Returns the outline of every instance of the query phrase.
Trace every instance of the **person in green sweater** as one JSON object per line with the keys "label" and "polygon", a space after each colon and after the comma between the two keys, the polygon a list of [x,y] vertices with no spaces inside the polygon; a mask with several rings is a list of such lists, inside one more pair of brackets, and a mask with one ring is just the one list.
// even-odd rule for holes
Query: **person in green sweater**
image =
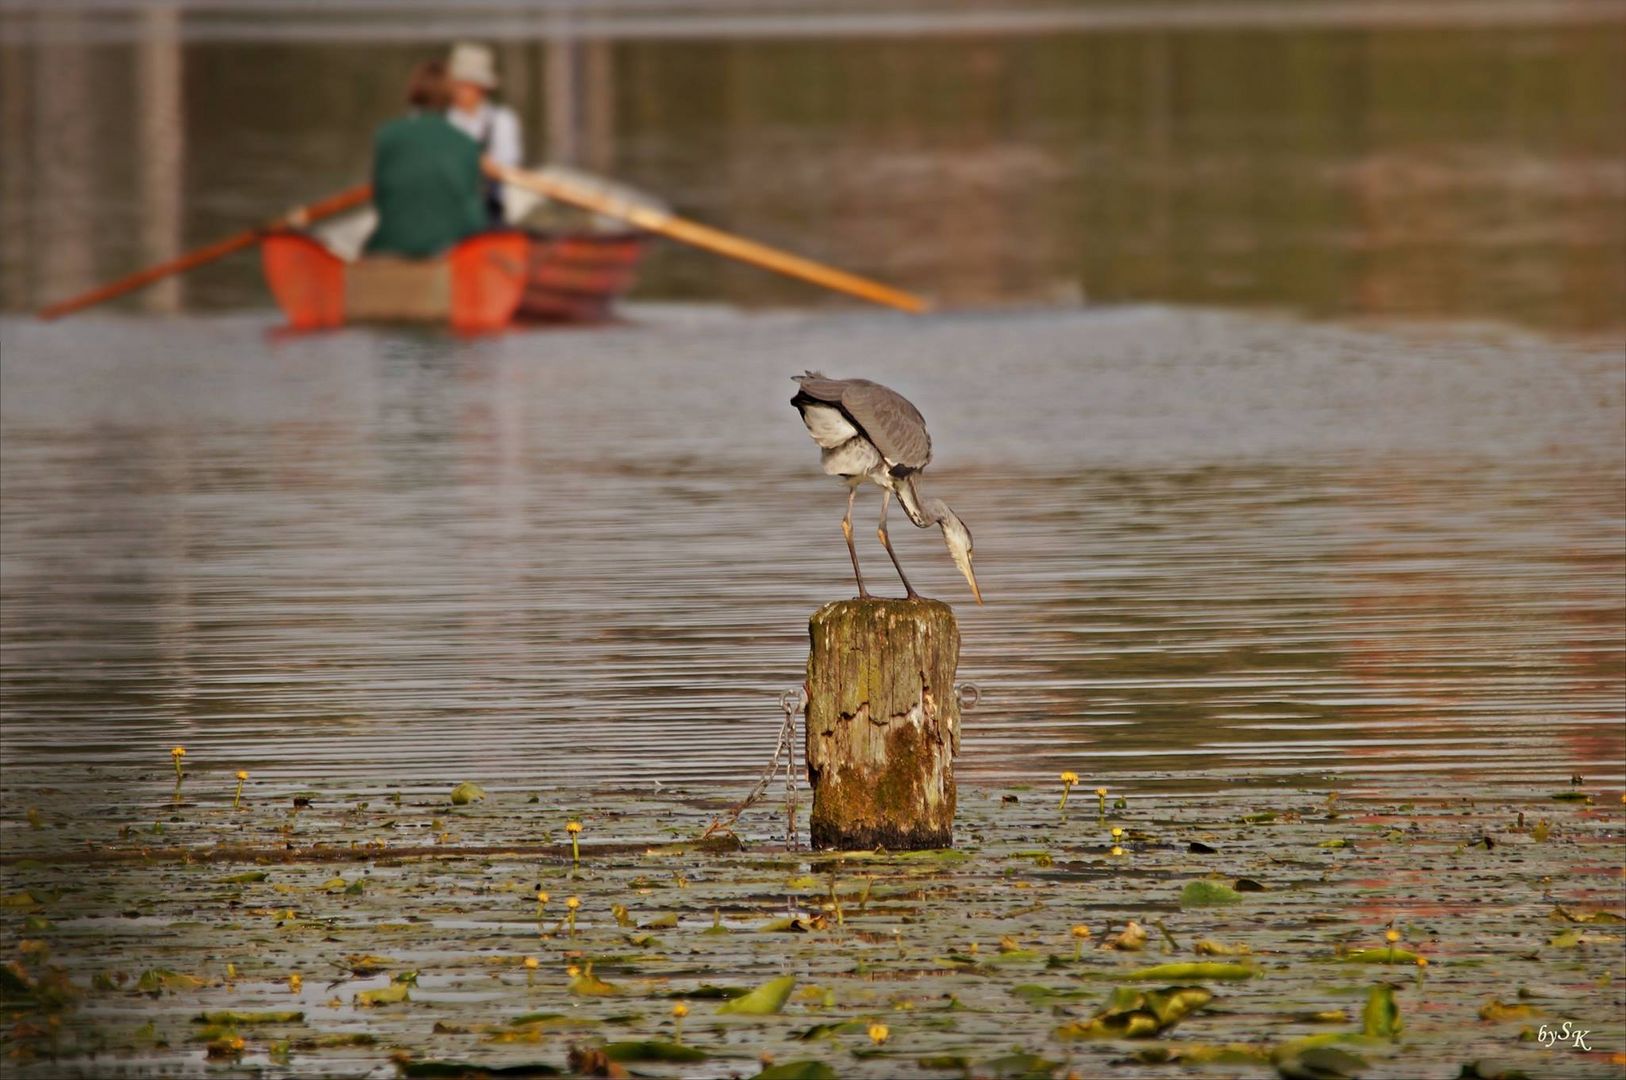
{"label": "person in green sweater", "polygon": [[452,96],[443,61],[428,61],[415,68],[408,89],[409,114],[381,125],[374,138],[373,185],[378,224],[365,245],[365,254],[388,254],[419,258],[435,256],[460,240],[487,228],[480,145],[444,118]]}

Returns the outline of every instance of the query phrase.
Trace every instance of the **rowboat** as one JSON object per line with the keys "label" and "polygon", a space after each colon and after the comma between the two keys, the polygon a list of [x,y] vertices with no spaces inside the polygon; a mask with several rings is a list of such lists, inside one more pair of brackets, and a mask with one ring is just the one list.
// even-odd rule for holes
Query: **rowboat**
{"label": "rowboat", "polygon": [[612,303],[632,287],[647,240],[639,233],[553,233],[500,230],[472,236],[431,260],[374,255],[347,260],[307,233],[290,230],[269,233],[261,242],[262,268],[267,284],[292,329],[313,330],[367,322],[443,323],[460,332],[488,332],[505,328],[517,319],[564,323],[593,323],[612,318]]}
{"label": "rowboat", "polygon": [[[311,231],[277,230],[262,240],[262,267],[268,286],[293,328],[328,328],[356,322],[422,322],[448,324],[464,333],[502,329],[517,321],[580,324],[612,320],[614,303],[632,288],[651,236],[611,218],[554,203],[528,191],[509,187],[504,198],[506,227],[468,238],[437,258],[421,260],[363,255],[364,244],[378,222],[371,206],[334,218]],[[660,201],[633,188],[559,166],[548,166],[537,173],[583,185],[623,203],[662,208]]]}

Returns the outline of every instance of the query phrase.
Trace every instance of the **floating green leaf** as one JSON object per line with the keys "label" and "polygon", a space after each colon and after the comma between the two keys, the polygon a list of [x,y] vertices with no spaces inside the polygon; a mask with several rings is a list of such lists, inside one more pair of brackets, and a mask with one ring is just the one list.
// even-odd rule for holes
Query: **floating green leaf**
{"label": "floating green leaf", "polygon": [[753,1076],[750,1080],[838,1080],[838,1075],[832,1067],[822,1062],[814,1060],[800,1060],[770,1065]]}
{"label": "floating green leaf", "polygon": [[1203,879],[1188,882],[1182,891],[1180,899],[1181,908],[1238,904],[1242,898],[1236,890],[1227,885],[1213,880]]}
{"label": "floating green leaf", "polygon": [[267,871],[258,870],[249,871],[216,879],[216,883],[223,884],[243,884],[263,881],[267,879],[269,875]]}
{"label": "floating green leaf", "polygon": [[1335,1046],[1290,1044],[1273,1053],[1272,1061],[1283,1080],[1352,1080],[1362,1075],[1368,1064],[1361,1056]]}
{"label": "floating green leaf", "polygon": [[617,1062],[670,1062],[679,1063],[703,1061],[707,1059],[707,1054],[695,1047],[664,1040],[640,1040],[609,1043],[602,1047],[603,1052],[609,1060]]}
{"label": "floating green leaf", "polygon": [[206,980],[200,977],[163,968],[155,968],[144,972],[137,981],[137,989],[144,992],[156,994],[162,991],[172,992],[198,989],[207,985]]}
{"label": "floating green leaf", "polygon": [[1481,1020],[1493,1022],[1504,1022],[1512,1020],[1527,1020],[1541,1015],[1541,1011],[1532,1005],[1525,1003],[1508,1004],[1497,1000],[1492,1000],[1481,1007],[1478,1014]]}
{"label": "floating green leaf", "polygon": [[1141,968],[1119,976],[1124,979],[1136,981],[1149,980],[1246,980],[1261,974],[1257,967],[1244,964],[1221,962],[1185,962],[1164,964]]}
{"label": "floating green leaf", "polygon": [[450,800],[453,805],[465,805],[485,799],[486,793],[480,785],[470,782],[463,782],[456,785],[450,793]]}
{"label": "floating green leaf", "polygon": [[1399,1009],[1394,997],[1394,987],[1384,984],[1372,986],[1362,1013],[1363,1033],[1367,1036],[1389,1038],[1397,1037],[1403,1026]]}
{"label": "floating green leaf", "polygon": [[355,1005],[367,1007],[401,1003],[410,1001],[408,984],[401,982],[392,982],[390,985],[376,989],[358,992],[354,997]]}
{"label": "floating green leaf", "polygon": [[1418,957],[1416,953],[1400,947],[1385,946],[1360,949],[1343,954],[1340,959],[1346,963],[1403,964],[1415,965]]}
{"label": "floating green leaf", "polygon": [[573,978],[568,987],[568,993],[580,996],[612,996],[621,993],[620,988],[596,977],[590,965]]}
{"label": "floating green leaf", "polygon": [[726,1002],[717,1009],[719,1013],[747,1015],[767,1015],[780,1013],[796,982],[795,976],[782,976],[768,981],[748,993]]}
{"label": "floating green leaf", "polygon": [[205,1012],[194,1018],[194,1022],[226,1026],[241,1025],[295,1023],[302,1022],[305,1015],[303,1011],[290,1010],[249,1011],[224,1010]]}
{"label": "floating green leaf", "polygon": [[505,1066],[498,1066],[452,1061],[426,1061],[404,1061],[397,1063],[401,1076],[413,1080],[479,1080],[486,1077],[547,1077],[564,1075],[562,1071],[554,1066],[543,1063],[528,1063]]}
{"label": "floating green leaf", "polygon": [[1106,1007],[1088,1021],[1078,1021],[1063,1025],[1054,1032],[1055,1037],[1063,1040],[1105,1038],[1147,1038],[1162,1032],[1212,1000],[1212,992],[1198,986],[1170,986],[1159,990],[1142,991],[1121,987],[1114,990]]}

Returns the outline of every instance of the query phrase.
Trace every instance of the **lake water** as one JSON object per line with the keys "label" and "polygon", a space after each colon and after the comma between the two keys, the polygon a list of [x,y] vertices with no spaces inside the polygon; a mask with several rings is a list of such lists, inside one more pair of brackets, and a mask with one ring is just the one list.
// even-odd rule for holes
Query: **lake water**
{"label": "lake water", "polygon": [[[924,591],[956,603],[964,638],[961,676],[981,688],[958,768],[967,779],[1049,782],[1064,767],[1117,788],[1307,783],[1422,792],[1442,783],[1620,778],[1626,766],[1626,379],[1619,339],[1626,285],[1626,89],[1619,7],[1601,3],[1585,18],[1470,26],[1168,26],[903,34],[847,22],[818,34],[602,27],[593,35],[507,37],[499,58],[537,154],[587,164],[668,196],[680,211],[936,296],[943,312],[916,320],[831,305],[805,287],[669,246],[659,249],[624,326],[467,339],[410,331],[281,336],[250,257],[240,257],[125,305],[43,325],[24,311],[364,176],[367,130],[391,113],[405,68],[464,25],[443,11],[414,31],[406,22],[231,21],[230,5],[105,17],[10,12],[0,19],[0,207],[0,645],[7,783],[84,782],[87,769],[162,777],[177,742],[195,771],[250,769],[265,783],[560,785],[745,782],[764,765],[780,721],[777,694],[801,681],[809,613],[853,590],[839,523],[845,502],[787,402],[804,367],[888,382],[921,406],[936,442],[928,481],[973,527],[986,607],[974,606],[936,537],[893,520],[901,557]],[[860,552],[880,592],[893,585],[865,493]]]}
{"label": "lake water", "polygon": [[[168,767],[168,746],[185,743],[192,768],[249,768],[261,779],[492,784],[742,782],[764,765],[780,722],[776,694],[801,682],[809,613],[854,591],[839,525],[845,500],[789,405],[791,374],[813,366],[888,382],[920,405],[936,438],[928,485],[972,525],[986,607],[976,608],[935,534],[895,523],[895,543],[923,591],[955,603],[965,639],[961,672],[984,696],[967,720],[962,777],[1047,780],[1062,768],[1121,784],[1338,781],[1425,790],[1445,777],[1490,782],[1618,776],[1623,764],[1623,374],[1618,352],[1509,333],[1384,331],[1161,307],[939,316],[740,314],[650,305],[627,327],[465,339],[367,330],[287,339],[269,314],[162,320],[90,315],[67,328],[9,319],[0,387],[6,771],[73,777],[87,765]],[[869,527],[859,548],[878,590],[899,591]]]}

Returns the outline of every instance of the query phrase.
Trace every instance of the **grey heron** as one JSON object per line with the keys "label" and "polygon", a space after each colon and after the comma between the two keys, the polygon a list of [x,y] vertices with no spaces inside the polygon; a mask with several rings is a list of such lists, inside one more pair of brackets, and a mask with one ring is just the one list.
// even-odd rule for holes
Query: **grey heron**
{"label": "grey heron", "polygon": [[973,570],[972,536],[962,520],[941,500],[922,496],[918,476],[931,460],[931,442],[921,413],[902,394],[866,379],[833,379],[812,371],[793,378],[800,386],[792,401],[815,443],[820,446],[823,470],[829,475],[843,477],[850,487],[846,513],[842,525],[861,598],[868,598],[853,542],[852,511],[858,487],[867,479],[883,488],[882,504],[877,533],[912,600],[919,596],[905,574],[890,543],[886,527],[886,510],[894,494],[912,523],[920,529],[939,524],[949,553],[969,584],[979,606],[982,601]]}

